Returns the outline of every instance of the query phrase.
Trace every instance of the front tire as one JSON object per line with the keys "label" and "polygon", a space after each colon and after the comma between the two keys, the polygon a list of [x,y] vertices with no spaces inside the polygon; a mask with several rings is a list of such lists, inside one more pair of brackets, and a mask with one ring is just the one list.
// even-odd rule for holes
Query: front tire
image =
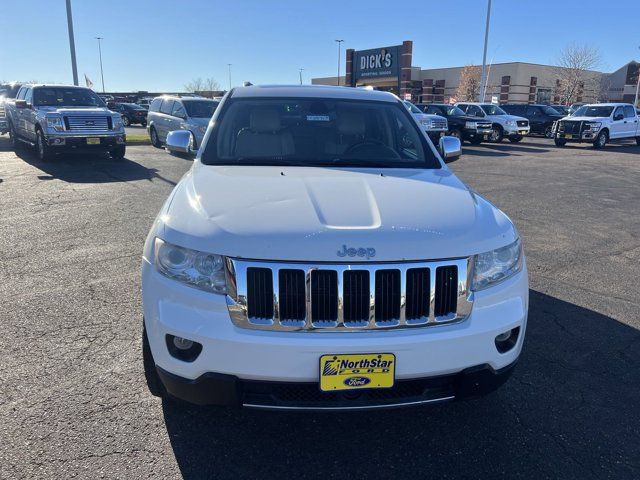
{"label": "front tire", "polygon": [[522,141],[523,137],[521,136],[517,136],[515,137],[509,137],[509,141],[513,143],[517,143],[521,141]]}
{"label": "front tire", "polygon": [[156,148],[160,148],[163,146],[162,145],[159,139],[156,129],[153,127],[151,127],[150,132],[150,136],[151,144]]}
{"label": "front tire", "polygon": [[567,143],[566,140],[558,138],[555,138],[554,142],[557,147],[564,147],[566,144]]}
{"label": "front tire", "polygon": [[498,125],[497,125],[492,128],[492,131],[489,137],[490,141],[494,142],[495,143],[501,143],[504,137],[503,132],[503,128]]}
{"label": "front tire", "polygon": [[606,131],[601,131],[598,135],[593,143],[593,147],[596,149],[601,149],[605,147],[608,140],[608,135]]}
{"label": "front tire", "polygon": [[549,139],[553,138],[554,136],[552,126],[547,126],[544,132],[544,136]]}
{"label": "front tire", "polygon": [[638,146],[640,146],[640,136],[638,137],[636,137],[636,141]]}
{"label": "front tire", "polygon": [[150,393],[154,396],[162,398],[166,395],[166,390],[159,377],[156,368],[155,362],[153,358],[144,324],[143,325],[143,337],[142,342],[143,364],[145,379]]}
{"label": "front tire", "polygon": [[14,152],[18,150],[21,146],[21,143],[17,136],[17,134],[13,125],[13,123],[9,123],[9,139],[11,148]]}
{"label": "front tire", "polygon": [[40,161],[46,162],[51,160],[54,154],[51,148],[47,144],[43,134],[42,130],[38,128],[36,132],[36,152]]}
{"label": "front tire", "polygon": [[123,115],[122,118],[123,124],[125,127],[129,127],[131,124],[130,120],[129,119],[126,115]]}

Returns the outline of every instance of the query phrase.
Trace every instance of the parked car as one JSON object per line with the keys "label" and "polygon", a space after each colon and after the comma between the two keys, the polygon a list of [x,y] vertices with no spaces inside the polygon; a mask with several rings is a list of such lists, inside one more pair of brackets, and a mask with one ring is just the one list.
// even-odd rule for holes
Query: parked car
{"label": "parked car", "polygon": [[113,111],[120,113],[124,126],[127,127],[134,124],[140,124],[145,127],[147,123],[147,110],[140,106],[134,103],[118,103],[109,108]]}
{"label": "parked car", "polygon": [[8,122],[5,104],[10,103],[14,100],[22,84],[16,83],[9,83],[7,84],[0,84],[0,135],[2,135],[9,132],[9,122]]}
{"label": "parked car", "polygon": [[[217,110],[191,168],[170,194],[147,237],[142,258],[143,364],[149,390],[156,396],[170,396],[200,404],[234,405],[275,410],[351,410],[407,406],[475,397],[488,393],[506,380],[521,352],[526,329],[529,291],[525,258],[517,231],[506,215],[459,180],[442,159],[460,153],[460,140],[446,136],[436,150],[401,101],[392,93],[320,86],[233,88]],[[187,131],[173,131],[166,141],[175,149],[187,149],[190,141]]]}
{"label": "parked car", "polygon": [[405,106],[411,113],[416,120],[423,128],[432,141],[437,144],[440,138],[445,135],[448,130],[448,124],[447,119],[439,115],[427,114],[422,111],[409,101],[403,101]]}
{"label": "parked car", "polygon": [[530,131],[532,133],[543,135],[548,138],[553,138],[553,126],[554,122],[564,117],[554,109],[547,105],[543,105],[533,104],[529,105],[519,104],[505,104],[500,107],[509,114],[519,116],[525,118],[529,121]]}
{"label": "parked car", "polygon": [[125,154],[126,135],[120,115],[108,110],[102,99],[89,88],[73,86],[51,85],[34,85],[28,84],[20,88],[14,102],[6,103],[9,125],[10,138],[14,150],[25,144],[35,146],[38,157],[43,161],[51,160],[57,153],[72,151],[109,152],[113,159],[122,159]]}
{"label": "parked car", "polygon": [[163,96],[155,98],[151,103],[147,117],[148,124],[147,128],[150,136],[151,142],[155,147],[160,148],[165,141],[169,132],[175,130],[188,130],[191,134],[191,150],[196,151],[200,146],[210,120],[220,102],[200,97],[185,97]]}
{"label": "parked car", "polygon": [[484,140],[488,140],[492,130],[492,122],[479,120],[475,117],[468,116],[459,108],[453,105],[441,104],[419,104],[416,106],[424,112],[424,113],[438,115],[447,119],[448,125],[448,135],[458,138],[462,141],[465,140],[475,145],[479,144]]}
{"label": "parked car", "polygon": [[506,137],[513,143],[520,142],[530,131],[529,121],[525,118],[517,116],[510,115],[495,104],[487,103],[460,102],[455,104],[468,115],[479,119],[483,119],[492,123],[492,131],[489,138],[491,141],[499,143]]}
{"label": "parked car", "polygon": [[149,108],[150,103],[153,99],[153,97],[141,97],[143,98],[139,98],[135,103],[137,104],[146,110],[150,109]]}
{"label": "parked car", "polygon": [[563,116],[568,116],[569,114],[569,107],[564,105],[551,105],[551,107]]}
{"label": "parked car", "polygon": [[584,105],[576,110],[573,115],[558,121],[554,132],[555,144],[561,147],[568,142],[580,142],[592,143],[595,148],[602,148],[610,141],[633,139],[640,145],[640,121],[636,110],[631,104],[621,103],[609,103],[607,104],[592,104]]}

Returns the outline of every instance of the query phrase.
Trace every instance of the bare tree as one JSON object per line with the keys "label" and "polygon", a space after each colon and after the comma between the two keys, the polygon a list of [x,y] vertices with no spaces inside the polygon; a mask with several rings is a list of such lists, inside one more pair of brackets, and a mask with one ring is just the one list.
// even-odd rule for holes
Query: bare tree
{"label": "bare tree", "polygon": [[456,97],[458,101],[476,101],[480,93],[481,71],[479,66],[467,65],[461,71],[459,83],[456,92]]}
{"label": "bare tree", "polygon": [[193,79],[188,83],[184,85],[184,89],[188,92],[219,91],[220,89],[220,84],[212,77],[207,78],[203,79],[199,77]]}
{"label": "bare tree", "polygon": [[601,75],[594,71],[601,64],[601,56],[600,52],[597,48],[586,45],[570,44],[561,51],[556,62],[555,74],[557,79],[556,86],[556,95],[560,97],[560,101],[565,104],[570,104],[585,96],[590,97],[597,98],[600,92]]}

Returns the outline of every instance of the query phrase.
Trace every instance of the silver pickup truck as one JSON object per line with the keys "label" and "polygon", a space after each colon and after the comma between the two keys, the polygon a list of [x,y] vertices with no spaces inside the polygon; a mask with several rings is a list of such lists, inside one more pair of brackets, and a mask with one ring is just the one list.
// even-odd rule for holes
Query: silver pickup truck
{"label": "silver pickup truck", "polygon": [[40,160],[45,161],[52,159],[57,152],[72,151],[108,152],[115,159],[122,159],[125,154],[126,135],[120,115],[107,109],[102,99],[90,89],[84,87],[52,85],[23,85],[18,92],[15,101],[6,102],[5,107],[12,147],[18,148],[23,144],[34,146]]}

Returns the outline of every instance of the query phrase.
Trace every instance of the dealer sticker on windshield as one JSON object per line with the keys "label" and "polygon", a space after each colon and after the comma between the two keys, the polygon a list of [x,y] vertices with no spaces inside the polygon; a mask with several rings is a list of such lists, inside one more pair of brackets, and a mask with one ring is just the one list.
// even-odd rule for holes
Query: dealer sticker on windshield
{"label": "dealer sticker on windshield", "polygon": [[320,356],[320,390],[325,391],[331,391],[380,388],[391,388],[394,384],[396,355],[388,353],[376,353],[374,354],[334,354]]}

